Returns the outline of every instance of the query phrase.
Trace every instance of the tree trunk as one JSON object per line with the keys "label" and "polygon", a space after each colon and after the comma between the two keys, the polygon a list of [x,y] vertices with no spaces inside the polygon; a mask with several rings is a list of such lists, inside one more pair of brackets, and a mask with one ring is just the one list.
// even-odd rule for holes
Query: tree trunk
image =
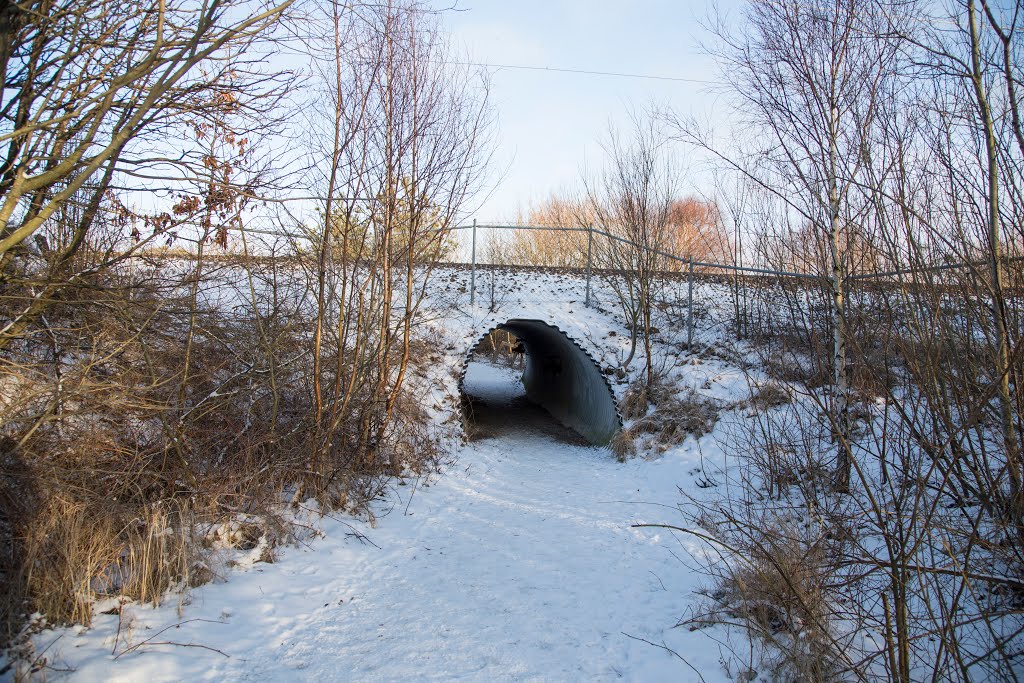
{"label": "tree trunk", "polygon": [[996,340],[995,377],[998,387],[998,397],[1006,457],[1011,487],[1011,509],[1016,521],[1020,523],[1024,510],[1024,498],[1013,409],[1010,386],[1011,374],[1009,340],[1005,317],[1005,305],[1002,288],[1002,251],[999,206],[999,181],[998,152],[994,124],[983,79],[976,11],[974,0],[968,0],[967,4],[971,49],[972,83],[985,136],[988,189],[988,232],[989,264],[991,281],[992,313]]}
{"label": "tree trunk", "polygon": [[849,491],[851,465],[849,444],[848,403],[849,386],[846,345],[844,281],[845,276],[843,255],[842,230],[837,172],[838,155],[836,138],[838,134],[838,112],[834,105],[831,111],[829,163],[829,216],[830,224],[832,316],[833,347],[834,437],[837,447],[837,465],[834,477],[834,487],[837,492]]}

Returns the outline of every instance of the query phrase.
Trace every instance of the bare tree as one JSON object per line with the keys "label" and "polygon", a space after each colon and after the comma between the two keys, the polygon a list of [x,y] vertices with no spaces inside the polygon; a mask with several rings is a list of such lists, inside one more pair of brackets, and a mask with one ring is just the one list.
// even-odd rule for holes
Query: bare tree
{"label": "bare tree", "polygon": [[831,3],[788,3],[759,0],[747,4],[744,33],[733,34],[724,23],[714,27],[722,43],[715,51],[722,60],[729,89],[737,98],[741,123],[747,127],[756,165],[741,164],[713,146],[704,131],[678,118],[671,119],[683,139],[709,150],[783,201],[810,229],[809,237],[826,259],[816,269],[826,279],[831,302],[833,391],[831,413],[837,444],[836,488],[848,488],[850,473],[848,408],[849,394],[846,317],[847,279],[853,268],[846,248],[849,232],[863,222],[867,204],[859,188],[864,183],[865,149],[879,111],[879,103],[895,66],[898,51],[894,42],[881,39],[889,27],[886,8],[871,1],[847,0]]}
{"label": "bare tree", "polygon": [[386,446],[408,368],[416,323],[432,265],[445,250],[462,205],[481,180],[487,156],[488,113],[486,80],[454,63],[433,11],[417,2],[390,2],[380,5],[357,7],[332,1],[324,5],[324,31],[313,55],[330,56],[322,78],[332,107],[329,122],[314,121],[314,151],[325,162],[312,165],[324,201],[314,237],[316,260],[313,270],[317,299],[311,380],[318,438],[308,470],[319,486],[330,483],[338,470],[337,457],[355,453],[361,468],[402,467]]}
{"label": "bare tree", "polygon": [[[319,494],[327,505],[360,506],[377,495],[388,475],[429,466],[437,452],[421,411],[405,392],[430,265],[449,243],[449,231],[484,170],[489,113],[486,83],[454,63],[433,10],[415,2],[307,4],[292,33],[308,38],[322,67],[306,92],[333,105],[282,132],[291,79],[267,65],[274,54],[277,22],[289,5],[250,1],[121,3],[97,1],[6,3],[0,13],[7,82],[0,119],[7,166],[0,166],[0,247],[0,618],[8,635],[37,608],[53,622],[88,620],[96,591],[157,601],[170,586],[205,582],[200,536],[241,513],[258,512],[263,522],[246,526],[249,541],[282,533],[275,509],[283,491]],[[312,131],[304,196],[317,195],[316,222],[255,207],[281,198],[263,191],[283,132],[292,158],[302,154],[295,131]],[[258,218],[268,223],[265,232],[303,233],[306,239],[255,246]]]}
{"label": "bare tree", "polygon": [[[1019,317],[1007,292],[1014,269],[1006,255],[1018,251],[1023,237],[1024,201],[1020,179],[1024,164],[1024,146],[1019,89],[1022,76],[1021,48],[1021,7],[973,0],[952,3],[925,28],[904,32],[902,37],[919,52],[916,75],[928,78],[930,85],[920,108],[928,119],[926,144],[938,162],[936,181],[956,190],[930,212],[912,210],[916,219],[924,217],[929,240],[943,252],[969,264],[970,281],[977,286],[976,295],[988,302],[991,375],[997,388],[1003,444],[1011,489],[1011,503],[1019,524],[1024,524],[1024,470],[1019,441],[1021,402],[1018,361],[1013,360],[1020,345]],[[902,201],[904,207],[920,202]]]}
{"label": "bare tree", "polygon": [[[728,493],[711,528],[737,557],[772,556],[767,563],[723,563],[739,573],[722,579],[731,600],[764,600],[805,609],[802,635],[788,642],[773,640],[791,667],[826,664],[851,673],[912,681],[919,671],[948,680],[1018,680],[1019,615],[1012,601],[975,598],[1018,591],[1021,552],[1020,464],[1017,441],[1021,423],[1021,310],[1018,296],[1024,273],[1013,255],[1021,242],[1023,138],[1018,135],[1020,66],[1019,8],[968,0],[943,4],[868,2],[799,5],[753,1],[746,34],[726,41],[745,121],[765,144],[720,157],[786,208],[771,217],[776,227],[755,233],[757,256],[777,267],[820,275],[825,287],[780,288],[789,305],[766,316],[765,337],[797,338],[812,371],[765,356],[764,367],[797,398],[773,397],[764,386],[753,392],[752,430],[739,495]],[[841,384],[835,370],[845,364],[849,405],[855,407],[846,430],[817,365],[816,333],[829,320],[840,338],[830,344],[832,390]],[[839,620],[882,635],[880,645],[859,649],[829,625]],[[786,529],[793,500],[814,519],[812,540]],[[837,446],[847,459],[828,475],[813,471],[823,453]],[[699,131],[682,123],[685,138],[709,148]],[[751,582],[748,572],[766,566],[770,575]],[[765,490],[787,503],[757,502]],[[773,548],[780,538],[805,550]],[[806,420],[808,404],[823,420]],[[796,555],[805,566],[785,566]],[[743,610],[730,602],[730,615]]]}
{"label": "bare tree", "polygon": [[643,339],[647,383],[653,384],[656,376],[651,347],[652,310],[661,275],[665,269],[665,252],[673,242],[671,223],[674,200],[678,195],[679,171],[669,155],[663,138],[652,119],[644,119],[635,113],[628,138],[612,129],[605,144],[607,167],[597,177],[584,179],[587,203],[594,216],[594,227],[613,236],[603,242],[598,259],[603,266],[617,272],[610,281],[631,332],[631,350],[622,365],[628,366],[634,357],[639,339]]}
{"label": "bare tree", "polygon": [[[39,234],[70,201],[81,208],[63,243],[45,245],[54,253],[50,263],[55,273],[0,329],[0,348],[46,308],[56,291],[76,275],[66,269],[85,240],[98,212],[105,210],[110,190],[129,185],[155,189],[173,187],[177,178],[200,175],[201,155],[171,148],[170,140],[183,138],[190,115],[200,115],[214,98],[242,100],[275,80],[248,62],[223,59],[231,52],[241,55],[265,37],[294,0],[279,3],[243,0],[210,3],[197,8],[190,2],[170,0],[126,4],[105,0],[31,1],[5,4],[0,13],[0,64],[6,84],[0,106],[0,273],[5,281],[12,277],[13,260],[25,250],[26,239]],[[167,212],[165,220],[154,221],[149,227],[165,228],[171,217]]]}
{"label": "bare tree", "polygon": [[540,202],[530,204],[525,211],[519,210],[516,221],[520,225],[549,227],[553,230],[515,230],[508,234],[503,233],[493,236],[486,248],[487,257],[493,263],[581,268],[586,266],[587,260],[588,236],[580,231],[561,231],[556,228],[572,228],[581,229],[592,224],[593,218],[589,209],[584,201],[568,192],[552,194]]}
{"label": "bare tree", "polygon": [[[689,196],[672,202],[668,220],[668,242],[665,249],[670,253],[683,259],[691,257],[695,260],[716,263],[724,262],[730,257],[730,237],[725,231],[722,213],[716,201]],[[666,259],[663,266],[671,270],[679,270],[684,267],[681,261]]]}

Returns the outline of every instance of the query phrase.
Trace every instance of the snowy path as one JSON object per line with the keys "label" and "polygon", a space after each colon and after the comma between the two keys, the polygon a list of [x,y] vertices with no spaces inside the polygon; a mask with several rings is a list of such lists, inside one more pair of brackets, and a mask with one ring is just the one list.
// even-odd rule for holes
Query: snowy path
{"label": "snowy path", "polygon": [[[53,665],[69,664],[77,668],[72,680],[344,680],[361,681],[468,680],[472,681],[699,680],[694,670],[669,653],[624,635],[669,643],[709,681],[722,679],[718,648],[704,635],[671,628],[690,603],[698,580],[680,560],[689,541],[630,526],[634,522],[675,520],[673,512],[652,503],[673,506],[680,500],[675,486],[693,481],[686,473],[699,463],[695,448],[681,450],[660,460],[617,463],[607,450],[567,443],[510,420],[502,434],[466,445],[453,469],[408,500],[412,487],[399,487],[403,499],[366,534],[378,548],[355,540],[345,522],[324,520],[325,537],[307,549],[287,548],[279,562],[232,573],[228,582],[195,589],[180,615],[172,606],[155,610],[135,606],[129,641],[137,643],[171,625],[171,629],[152,639],[216,648],[147,645],[114,661],[110,653],[117,616],[97,616],[96,627],[79,635],[65,634]],[[506,389],[491,400],[508,400],[514,393]]]}

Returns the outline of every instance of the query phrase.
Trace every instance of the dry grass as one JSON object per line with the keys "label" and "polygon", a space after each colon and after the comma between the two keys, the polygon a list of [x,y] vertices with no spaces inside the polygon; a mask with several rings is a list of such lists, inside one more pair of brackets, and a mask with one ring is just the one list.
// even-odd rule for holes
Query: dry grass
{"label": "dry grass", "polygon": [[633,422],[614,436],[609,446],[618,458],[623,460],[637,453],[637,442],[646,439],[649,447],[660,453],[690,437],[699,438],[712,430],[718,419],[719,407],[712,401],[691,389],[680,392],[674,390],[662,379],[650,385],[638,379],[627,391],[620,404],[624,416]]}
{"label": "dry grass", "polygon": [[484,440],[491,438],[495,435],[495,431],[490,427],[479,422],[476,417],[478,410],[482,407],[479,399],[464,393],[461,396],[461,409],[460,413],[462,421],[463,432],[468,442],[472,442]]}
{"label": "dry grass", "polygon": [[636,441],[636,435],[628,429],[622,429],[615,434],[609,443],[609,447],[613,453],[620,462],[624,462],[630,457],[634,456],[637,452]]}
{"label": "dry grass", "polygon": [[820,388],[828,384],[831,380],[829,369],[822,361],[814,356],[810,356],[775,349],[768,352],[762,360],[766,374],[785,384],[800,384],[810,389]]}
{"label": "dry grass", "polygon": [[[389,477],[437,467],[441,454],[423,411],[408,391],[400,392],[388,415],[382,402],[364,388],[353,395],[349,410],[339,416],[330,435],[312,420],[309,357],[295,354],[306,344],[300,301],[277,305],[272,318],[196,309],[197,334],[187,364],[183,342],[191,307],[159,278],[127,288],[116,273],[105,273],[64,291],[41,325],[0,353],[0,580],[0,641],[8,642],[20,633],[28,615],[42,612],[49,624],[90,623],[94,601],[108,595],[157,604],[173,589],[186,590],[215,578],[203,558],[212,546],[258,551],[263,561],[274,561],[277,548],[291,537],[280,513],[286,489],[317,497],[325,507],[359,511],[383,490]],[[18,305],[9,287],[0,305]],[[212,538],[215,529],[233,530]]]}
{"label": "dry grass", "polygon": [[749,405],[756,411],[761,412],[786,405],[792,402],[793,398],[790,390],[784,385],[778,382],[770,381],[752,388],[751,395],[748,401]]}
{"label": "dry grass", "polygon": [[628,420],[634,420],[646,417],[652,407],[662,405],[671,401],[674,397],[674,391],[662,378],[658,378],[654,383],[649,384],[642,380],[635,380],[627,390],[620,404],[620,409],[624,417]]}
{"label": "dry grass", "polygon": [[713,573],[717,584],[708,594],[710,601],[699,615],[685,623],[695,628],[717,623],[739,624],[768,649],[760,666],[770,670],[769,679],[789,681],[821,681],[840,680],[843,668],[841,652],[833,634],[837,618],[832,605],[831,584],[835,581],[836,569],[831,561],[834,549],[827,534],[815,532],[816,527],[800,520],[768,513],[759,517],[755,526],[748,526],[749,519],[733,517],[726,513],[714,522],[705,520],[704,527],[730,550],[729,562],[718,564]]}

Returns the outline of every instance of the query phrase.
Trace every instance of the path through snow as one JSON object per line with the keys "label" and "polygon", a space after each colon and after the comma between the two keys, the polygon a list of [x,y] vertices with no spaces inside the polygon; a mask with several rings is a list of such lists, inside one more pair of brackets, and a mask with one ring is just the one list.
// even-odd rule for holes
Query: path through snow
{"label": "path through snow", "polygon": [[[110,653],[118,617],[99,615],[93,628],[77,634],[67,630],[51,651],[53,666],[74,666],[73,680],[382,681],[439,680],[501,681],[700,680],[693,669],[668,652],[624,635],[672,645],[708,681],[724,679],[718,647],[704,633],[671,628],[691,603],[699,580],[683,562],[690,540],[630,526],[635,522],[676,520],[671,507],[680,500],[676,485],[693,481],[689,473],[700,463],[694,443],[654,461],[617,462],[607,450],[552,439],[549,433],[509,421],[499,435],[467,444],[454,467],[427,486],[398,488],[403,496],[373,529],[362,529],[375,546],[357,541],[344,521],[323,520],[324,537],[307,548],[287,548],[279,562],[232,573],[228,582],[196,588],[180,614],[173,606],[154,609],[133,605],[129,642],[170,642],[211,648],[148,644],[115,660]],[[467,388],[498,403],[515,400],[516,373],[493,370],[469,373]]]}

